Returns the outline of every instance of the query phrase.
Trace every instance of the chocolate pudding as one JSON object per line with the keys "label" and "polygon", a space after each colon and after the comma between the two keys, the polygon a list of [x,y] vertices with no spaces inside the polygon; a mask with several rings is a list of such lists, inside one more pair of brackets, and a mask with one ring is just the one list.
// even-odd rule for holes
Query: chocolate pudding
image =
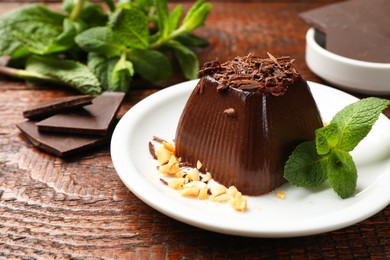
{"label": "chocolate pudding", "polygon": [[285,162],[297,144],[306,140],[313,140],[315,136],[315,130],[323,126],[320,114],[307,83],[294,69],[293,62],[289,57],[276,58],[269,54],[269,58],[260,58],[251,54],[245,57],[238,57],[233,60],[221,64],[218,60],[206,63],[200,71],[201,79],[191,94],[183,111],[178,125],[175,139],[176,147],[176,154],[183,162],[187,162],[193,165],[199,160],[207,171],[211,172],[215,180],[228,187],[234,185],[245,195],[260,195],[271,191],[286,182],[283,176],[283,170]]}

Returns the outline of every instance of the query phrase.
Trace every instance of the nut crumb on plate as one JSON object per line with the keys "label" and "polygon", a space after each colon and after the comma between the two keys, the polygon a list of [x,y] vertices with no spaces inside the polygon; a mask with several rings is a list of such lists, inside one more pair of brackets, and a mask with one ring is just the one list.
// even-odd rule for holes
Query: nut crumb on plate
{"label": "nut crumb on plate", "polygon": [[286,196],[285,192],[281,191],[277,191],[279,192],[276,192],[276,196],[280,199],[284,199]]}
{"label": "nut crumb on plate", "polygon": [[196,198],[200,200],[208,199],[211,201],[225,203],[229,202],[229,205],[236,210],[242,212],[247,211],[247,199],[242,196],[241,192],[238,191],[236,187],[232,186],[228,188],[214,181],[210,172],[203,173],[199,171],[202,167],[202,163],[198,160],[196,167],[190,167],[187,165],[180,162],[180,158],[175,157],[175,148],[172,144],[162,140],[160,147],[155,152],[155,156],[159,164],[158,168],[159,172],[173,178],[168,181],[161,179],[160,180],[171,188],[178,191],[182,196]]}

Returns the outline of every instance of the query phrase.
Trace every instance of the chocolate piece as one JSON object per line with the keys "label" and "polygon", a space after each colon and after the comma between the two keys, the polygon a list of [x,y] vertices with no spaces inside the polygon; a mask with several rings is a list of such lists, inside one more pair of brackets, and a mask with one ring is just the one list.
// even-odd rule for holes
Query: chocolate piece
{"label": "chocolate piece", "polygon": [[[175,140],[176,146],[176,155],[184,161],[194,165],[199,160],[206,169],[211,172],[214,179],[226,186],[235,185],[242,193],[250,195],[260,195],[271,191],[287,181],[283,178],[283,170],[285,162],[297,144],[303,141],[314,139],[316,129],[322,127],[322,121],[314,99],[306,82],[295,70],[289,57],[262,59],[250,55],[246,57],[239,57],[232,61],[221,64],[214,62],[203,67],[201,71],[203,76],[189,98],[181,116],[177,129]],[[223,111],[230,107],[234,108],[234,117],[227,116]]]}
{"label": "chocolate piece", "polygon": [[29,120],[16,125],[27,137],[33,145],[53,155],[62,157],[67,156],[104,144],[108,143],[110,139],[110,135],[104,136],[105,137],[97,136],[73,135],[67,135],[59,133],[47,133],[38,131],[38,129],[34,121]]}
{"label": "chocolate piece", "polygon": [[389,13],[390,7],[390,1],[386,0],[353,0],[329,5],[299,14],[307,23],[326,35],[325,48],[332,52],[348,58],[372,62],[386,63],[390,63],[390,17]]}
{"label": "chocolate piece", "polygon": [[91,104],[92,97],[88,95],[79,95],[77,96],[72,96],[60,98],[43,102],[27,110],[23,111],[23,117],[31,119],[37,119],[47,117],[55,114],[59,112],[64,112],[73,109],[81,107],[85,105]]}
{"label": "chocolate piece", "polygon": [[92,104],[85,106],[81,109],[66,113],[62,113],[54,115],[37,123],[38,129],[41,131],[46,131],[68,133],[74,133],[98,135],[107,135],[108,129],[117,113],[124,97],[126,93],[118,92],[106,92],[101,95],[93,99]]}

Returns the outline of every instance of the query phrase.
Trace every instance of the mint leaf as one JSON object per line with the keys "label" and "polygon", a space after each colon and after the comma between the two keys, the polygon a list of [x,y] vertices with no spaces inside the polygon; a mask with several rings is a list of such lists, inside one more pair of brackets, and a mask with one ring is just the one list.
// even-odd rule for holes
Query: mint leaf
{"label": "mint leaf", "polygon": [[[109,90],[127,90],[134,72],[149,81],[156,81],[168,78],[172,73],[169,54],[165,52],[170,47],[178,61],[186,78],[196,78],[199,65],[195,53],[186,46],[205,46],[207,42],[189,32],[203,24],[211,6],[203,0],[197,1],[182,20],[183,10],[183,5],[178,5],[169,12],[167,0],[103,0],[110,10],[103,9],[101,3],[95,3],[91,0],[62,0],[62,8],[65,12],[57,12],[39,4],[27,6],[17,9],[0,16],[0,56],[6,55],[11,57],[7,67],[0,70],[1,73],[30,81],[43,81],[72,86],[83,92],[99,93],[102,88]],[[84,71],[87,79],[82,79],[77,73]],[[88,67],[75,61],[87,61]],[[57,60],[58,72],[53,68]],[[15,69],[11,66],[20,68],[24,65],[25,69]],[[71,74],[77,72],[73,81]],[[33,55],[40,55],[43,57],[35,56],[29,59]],[[171,46],[167,43],[172,41]],[[185,21],[180,25],[181,20]]]}
{"label": "mint leaf", "polygon": [[117,12],[113,14],[110,21],[110,25],[114,34],[115,39],[119,40],[119,43],[133,48],[144,49],[148,48],[149,44],[149,36],[148,21],[146,16],[142,12],[138,10],[133,8],[134,9],[121,9]]}
{"label": "mint leaf", "polygon": [[91,52],[88,56],[88,61],[87,66],[98,79],[103,89],[106,90],[110,89],[110,81],[112,72],[114,67],[118,60],[118,57],[111,58],[107,58],[106,56]]}
{"label": "mint leaf", "polygon": [[169,14],[168,9],[167,0],[154,0],[157,12],[157,24],[160,32],[160,36],[164,39],[168,38],[169,33],[170,31]]}
{"label": "mint leaf", "polygon": [[328,167],[327,174],[330,183],[335,192],[342,198],[347,198],[351,196],[355,193],[357,180],[357,170],[354,162],[352,158],[349,153],[341,150],[334,150],[328,157]]}
{"label": "mint leaf", "polygon": [[47,54],[59,52],[66,51],[72,48],[75,44],[74,39],[77,34],[76,24],[70,20],[66,18],[63,22],[63,32],[52,40],[45,50],[44,50],[42,54]]}
{"label": "mint leaf", "polygon": [[390,101],[388,100],[373,97],[365,98],[346,107],[335,115],[330,123],[337,124],[339,127],[340,132],[339,137],[339,141],[336,148],[346,151],[352,151],[357,145],[370,131],[372,127],[378,118],[382,110],[389,106]]}
{"label": "mint leaf", "polygon": [[187,79],[194,79],[198,77],[199,65],[198,59],[197,58],[195,54],[189,49],[180,43],[176,41],[169,41],[168,46],[172,48],[174,52],[174,54],[179,63],[181,68],[184,75]]}
{"label": "mint leaf", "polygon": [[33,5],[17,9],[0,16],[0,56],[7,55],[14,57],[14,53],[18,52],[21,49],[25,49],[32,53],[43,54],[47,52],[48,46],[52,43],[52,39],[55,38],[63,32],[63,21],[66,17],[41,5]]}
{"label": "mint leaf", "polygon": [[203,0],[197,0],[197,1],[190,9],[187,13],[183,21],[183,22],[182,26],[184,30],[188,32],[193,30],[203,25],[206,18],[208,14],[212,7],[211,3],[207,3]]}
{"label": "mint leaf", "polygon": [[128,50],[127,59],[132,62],[135,70],[138,74],[142,77],[147,80],[154,81],[162,80],[167,78],[171,76],[172,72],[171,65],[167,57],[158,51],[152,50],[130,49],[132,50]]}
{"label": "mint leaf", "polygon": [[[132,2],[134,2],[134,6],[135,6],[139,9],[143,11],[146,14],[148,14],[152,11],[150,10],[156,6],[152,5],[154,4],[154,0],[136,0]],[[120,3],[122,3],[122,2],[126,4],[126,3],[130,5],[130,2],[131,4],[132,0],[120,0]]]}
{"label": "mint leaf", "polygon": [[338,125],[333,123],[316,130],[315,134],[316,136],[316,149],[318,154],[320,155],[324,155],[330,152],[332,148],[334,148],[338,141],[339,133],[339,129]]}
{"label": "mint leaf", "polygon": [[[100,4],[94,3],[90,1],[85,1],[83,4],[82,8],[76,20],[82,24],[83,25],[81,29],[81,31],[92,27],[99,26],[103,26],[107,23],[108,19],[108,18]],[[61,8],[64,10],[69,14],[71,14],[72,10],[75,8],[77,1],[71,0],[63,0]]]}
{"label": "mint leaf", "polygon": [[356,166],[349,152],[353,150],[364,137],[368,134],[379,117],[381,111],[390,105],[390,100],[371,97],[359,101],[347,106],[336,114],[329,125],[316,130],[316,138],[315,145],[313,141],[303,143],[297,146],[286,163],[284,171],[286,179],[294,185],[305,187],[317,183],[313,180],[324,180],[328,179],[335,192],[342,198],[346,198],[352,196],[356,190],[357,176],[357,171]]}
{"label": "mint leaf", "polygon": [[26,67],[26,71],[40,74],[48,76],[56,79],[64,84],[72,87],[78,90],[83,93],[88,94],[95,96],[101,93],[101,89],[100,84],[98,80],[92,72],[84,65],[80,63],[73,61],[67,60],[63,60],[59,62],[58,59],[44,57],[38,56],[31,56],[27,61]]}
{"label": "mint leaf", "polygon": [[317,154],[316,150],[315,141],[307,141],[298,145],[292,153],[287,161],[285,165],[284,172],[284,177],[292,184],[299,187],[311,188],[319,185],[326,181],[327,177],[327,158]]}
{"label": "mint leaf", "polygon": [[120,58],[114,67],[111,76],[110,85],[109,89],[113,91],[118,91],[127,92],[129,88],[132,76],[134,75],[134,71],[133,64],[125,59],[125,55],[124,58]]}
{"label": "mint leaf", "polygon": [[97,26],[105,26],[108,20],[108,16],[105,13],[101,5],[97,3],[94,3],[90,1],[85,1],[85,2],[81,11],[78,17],[79,20],[81,20],[86,23],[88,29],[89,28]]}
{"label": "mint leaf", "polygon": [[105,55],[105,56],[110,57],[114,56],[119,55],[122,50],[126,48],[125,46],[121,45],[115,41],[114,35],[111,29],[107,27],[94,27],[79,34],[75,39],[78,46],[84,50],[90,52],[94,52]]}
{"label": "mint leaf", "polygon": [[183,13],[183,7],[182,5],[178,5],[170,12],[169,17],[169,25],[170,31],[173,31],[179,27],[180,20]]}

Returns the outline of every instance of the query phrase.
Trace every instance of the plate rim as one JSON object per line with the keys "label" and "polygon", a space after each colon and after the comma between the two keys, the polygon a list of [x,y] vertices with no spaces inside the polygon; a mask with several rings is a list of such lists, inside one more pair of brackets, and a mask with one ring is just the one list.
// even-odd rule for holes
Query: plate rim
{"label": "plate rim", "polygon": [[[179,83],[156,92],[147,97],[136,104],[130,109],[125,114],[119,122],[114,130],[111,141],[110,148],[111,156],[114,167],[121,180],[131,192],[149,206],[166,215],[181,222],[207,230],[225,234],[252,237],[293,237],[311,235],[332,231],[352,225],[361,221],[377,213],[387,206],[390,202],[390,195],[386,200],[382,200],[381,203],[376,202],[376,207],[372,207],[367,211],[352,219],[347,219],[333,224],[329,223],[325,226],[319,228],[317,224],[318,218],[314,219],[313,221],[305,222],[306,228],[292,227],[279,230],[257,230],[253,228],[244,230],[233,227],[220,226],[211,221],[199,221],[199,215],[189,218],[188,215],[179,213],[172,207],[168,205],[163,205],[155,202],[151,198],[157,195],[155,192],[146,196],[138,189],[133,185],[129,183],[128,178],[125,174],[117,155],[120,137],[126,129],[124,127],[131,116],[136,116],[136,114],[152,104],[154,105],[158,104],[158,101],[172,95],[179,95],[187,92],[195,87],[196,83],[199,79]],[[328,91],[338,94],[343,94],[358,101],[356,97],[337,89],[318,83],[307,81],[311,89],[313,86],[324,88]],[[144,185],[146,180],[138,180],[137,184]],[[348,207],[348,211],[358,206],[354,204]],[[137,169],[133,165],[132,169],[127,169],[127,173]],[[368,199],[364,197],[360,200],[364,202]],[[340,215],[339,211],[330,215]],[[374,191],[374,194],[379,191]]]}

